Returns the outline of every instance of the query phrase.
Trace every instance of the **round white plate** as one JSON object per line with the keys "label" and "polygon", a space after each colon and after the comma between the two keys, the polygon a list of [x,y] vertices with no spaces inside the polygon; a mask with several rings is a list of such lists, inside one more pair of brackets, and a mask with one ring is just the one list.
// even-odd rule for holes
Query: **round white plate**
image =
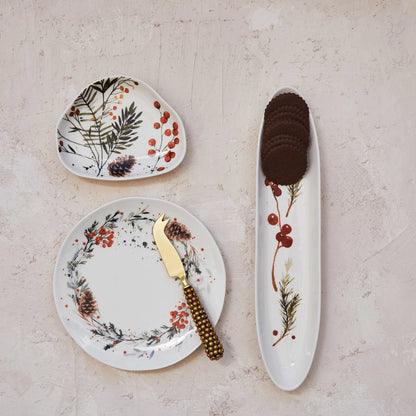
{"label": "round white plate", "polygon": [[60,160],[67,169],[79,176],[104,180],[127,180],[159,175],[170,171],[177,167],[183,159],[186,151],[186,138],[183,124],[178,114],[159,94],[143,81],[125,76],[117,76],[96,81],[85,88],[75,99],[62,116],[57,126],[57,149]]}
{"label": "round white plate", "polygon": [[186,303],[180,281],[169,278],[153,239],[152,228],[154,221],[163,213],[171,219],[166,232],[181,256],[189,280],[195,288],[213,324],[217,323],[223,307],[225,292],[225,270],[220,252],[212,236],[202,223],[180,206],[163,200],[133,197],[117,200],[103,206],[88,215],[78,223],[65,240],[58,255],[54,277],[54,297],[58,313],[66,329],[78,344],[89,354],[103,363],[125,370],[150,370],[172,365],[192,353],[201,343]]}
{"label": "round white plate", "polygon": [[[308,151],[308,170],[297,186],[276,186],[267,182],[261,168],[260,151],[263,129],[263,122],[260,128],[259,138],[257,172],[257,212],[256,235],[256,313],[258,336],[262,356],[269,374],[275,384],[281,389],[290,391],[299,387],[305,379],[311,367],[317,343],[320,319],[321,285],[321,241],[320,228],[321,224],[320,197],[320,169],[318,140],[313,118],[310,111],[310,145]],[[283,231],[290,239],[283,245],[276,241],[276,235]],[[292,88],[280,88],[274,96],[287,92],[300,93]]]}

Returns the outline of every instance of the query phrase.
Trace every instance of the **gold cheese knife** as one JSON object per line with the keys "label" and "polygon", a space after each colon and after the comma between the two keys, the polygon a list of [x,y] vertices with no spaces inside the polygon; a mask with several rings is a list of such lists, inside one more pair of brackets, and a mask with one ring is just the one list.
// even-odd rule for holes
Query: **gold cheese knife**
{"label": "gold cheese knife", "polygon": [[224,350],[222,345],[195,290],[187,279],[183,264],[179,255],[175,248],[168,238],[165,233],[165,229],[170,220],[164,220],[164,213],[155,222],[152,230],[155,241],[160,254],[169,276],[173,278],[178,277],[182,284],[186,300],[196,326],[207,356],[212,360],[218,360],[223,357]]}

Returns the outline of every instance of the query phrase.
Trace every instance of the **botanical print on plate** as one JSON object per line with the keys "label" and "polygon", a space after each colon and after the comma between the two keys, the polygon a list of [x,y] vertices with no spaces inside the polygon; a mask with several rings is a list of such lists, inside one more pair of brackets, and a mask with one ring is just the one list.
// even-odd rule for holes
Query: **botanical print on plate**
{"label": "botanical print on plate", "polygon": [[[123,328],[118,328],[111,322],[104,322],[100,316],[99,305],[94,296],[94,290],[88,285],[88,278],[84,277],[80,268],[84,265],[93,257],[96,250],[112,250],[113,245],[127,245],[133,242],[148,250],[157,251],[151,232],[144,232],[144,228],[151,230],[155,219],[146,208],[140,208],[136,211],[126,214],[119,210],[109,213],[102,222],[95,220],[75,241],[78,247],[67,263],[66,273],[64,275],[69,291],[68,296],[73,300],[73,311],[86,322],[91,333],[91,340],[99,340],[102,344],[102,348],[106,351],[113,350],[119,344],[131,345],[131,348],[123,351],[124,354],[136,353],[140,357],[152,358],[155,352],[154,347],[148,351],[148,347],[170,340],[185,330],[190,331],[195,329],[189,310],[183,299],[179,299],[174,308],[166,317],[166,322],[159,327],[145,330],[134,330]],[[172,219],[165,231],[168,237],[178,248],[188,278],[192,278],[199,281],[202,276],[201,267],[201,260],[195,248],[190,241],[193,237],[187,226]],[[127,240],[128,236],[118,237],[120,226],[126,227],[133,232],[131,240]],[[137,242],[140,235],[140,243]]]}
{"label": "botanical print on plate", "polygon": [[[129,77],[115,77],[100,80],[90,85],[81,92],[59,122],[57,130],[58,151],[65,166],[75,173],[85,176],[103,179],[125,179],[149,176],[162,173],[168,169],[172,169],[179,164],[184,152],[184,138],[181,121],[171,115],[171,109],[166,107],[156,93],[145,84]],[[180,157],[176,156],[180,148]]]}
{"label": "botanical print on plate", "polygon": [[[279,199],[282,195],[282,188],[267,179],[265,179],[265,186],[270,187],[276,206],[276,213],[269,213],[267,220],[271,226],[277,226],[279,231],[276,234],[277,245],[274,251],[271,274],[272,284],[274,292],[278,293],[280,306],[282,328],[280,332],[277,329],[273,330],[273,336],[278,337],[276,341],[272,342],[274,347],[288,335],[295,328],[296,315],[297,309],[301,302],[300,294],[295,292],[290,286],[294,279],[290,272],[293,262],[291,257],[287,258],[282,278],[277,285],[276,280],[275,272],[277,268],[277,258],[278,252],[282,249],[291,247],[293,243],[293,239],[290,235],[292,231],[292,227],[287,220],[294,205],[301,192],[301,181],[294,184],[282,187],[286,190],[288,196],[287,209],[281,211],[281,205],[279,208]],[[292,339],[297,338],[293,334]]]}

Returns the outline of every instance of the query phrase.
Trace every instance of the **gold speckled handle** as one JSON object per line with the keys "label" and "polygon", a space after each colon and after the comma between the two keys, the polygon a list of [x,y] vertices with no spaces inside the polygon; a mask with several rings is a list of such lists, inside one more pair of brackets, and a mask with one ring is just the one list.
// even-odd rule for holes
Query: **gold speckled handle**
{"label": "gold speckled handle", "polygon": [[207,355],[210,360],[218,360],[223,357],[224,349],[217,335],[213,326],[210,321],[206,312],[194,288],[190,285],[184,288],[184,291],[188,306],[192,314],[192,316],[198,330],[199,335]]}

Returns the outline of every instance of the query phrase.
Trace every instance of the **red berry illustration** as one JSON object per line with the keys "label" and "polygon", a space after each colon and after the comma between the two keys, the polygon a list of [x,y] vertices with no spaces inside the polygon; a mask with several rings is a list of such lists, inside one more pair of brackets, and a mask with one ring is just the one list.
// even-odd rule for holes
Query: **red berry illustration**
{"label": "red berry illustration", "polygon": [[289,235],[292,230],[291,226],[288,224],[284,224],[281,229],[282,233],[286,235],[287,235],[288,233]]}
{"label": "red berry illustration", "polygon": [[127,93],[129,93],[129,89],[127,88],[125,88],[124,92]]}
{"label": "red berry illustration", "polygon": [[174,142],[176,143],[174,144],[179,144],[180,141],[179,138],[175,138]]}
{"label": "red berry illustration", "polygon": [[74,112],[78,115],[80,114],[80,110],[78,109]]}
{"label": "red berry illustration", "polygon": [[154,102],[154,106],[156,109],[160,109],[160,103],[157,101]]}
{"label": "red berry illustration", "polygon": [[171,142],[168,143],[168,147],[170,148],[174,148],[175,147],[175,143],[171,141]]}
{"label": "red berry illustration", "polygon": [[160,124],[157,122],[156,121],[153,125],[153,126],[155,129],[159,129],[160,128]]}
{"label": "red berry illustration", "polygon": [[148,155],[152,157],[154,156],[156,152],[155,151],[154,149],[149,149],[148,151]]}
{"label": "red berry illustration", "polygon": [[124,87],[122,85],[120,88],[121,91],[124,91]]}
{"label": "red berry illustration", "polygon": [[170,156],[172,160],[176,155],[176,153],[174,152],[170,152]]}
{"label": "red berry illustration", "polygon": [[178,134],[178,130],[177,129],[173,129],[172,132],[174,136],[177,136]]}
{"label": "red berry illustration", "polygon": [[276,214],[272,213],[268,216],[268,221],[270,225],[276,225],[278,222],[278,218]]}
{"label": "red berry illustration", "polygon": [[116,110],[117,108],[117,106],[113,106],[113,110]]}
{"label": "red berry illustration", "polygon": [[74,114],[73,112],[70,112],[69,115],[70,116],[72,117]]}
{"label": "red berry illustration", "polygon": [[293,336],[291,337],[293,340],[297,338],[296,337],[295,335],[291,335]]}
{"label": "red berry illustration", "polygon": [[276,184],[272,184],[271,187],[273,191],[274,196],[279,197],[282,193],[282,192],[278,185]]}
{"label": "red berry illustration", "polygon": [[178,125],[177,122],[173,122],[172,126],[173,128],[173,129],[177,130],[178,129]]}
{"label": "red berry illustration", "polygon": [[71,111],[75,111],[75,106],[72,106],[71,109]]}
{"label": "red berry illustration", "polygon": [[170,162],[171,158],[169,156],[165,156],[164,160],[166,161],[164,162],[168,162],[166,163]]}
{"label": "red berry illustration", "polygon": [[166,111],[163,113],[163,114],[166,119],[169,119],[170,115],[170,113]]}
{"label": "red berry illustration", "polygon": [[149,139],[148,144],[151,146],[155,146],[156,142],[156,140],[152,138],[153,139]]}
{"label": "red berry illustration", "polygon": [[270,185],[270,182],[266,177],[265,181],[265,185],[268,186]]}
{"label": "red berry illustration", "polygon": [[162,171],[166,168],[162,167],[160,167],[156,169],[158,170],[156,171]]}
{"label": "red berry illustration", "polygon": [[290,236],[284,235],[283,239],[281,241],[282,245],[287,248],[291,247],[293,243],[293,239]]}
{"label": "red berry illustration", "polygon": [[61,141],[59,142],[60,146],[63,146],[63,141]]}
{"label": "red berry illustration", "polygon": [[285,237],[285,236],[282,232],[278,232],[276,235],[276,237],[275,237],[277,241],[282,242]]}
{"label": "red berry illustration", "polygon": [[166,118],[162,116],[160,119],[160,121],[163,125],[164,124],[168,121],[167,120]]}
{"label": "red berry illustration", "polygon": [[165,130],[164,134],[167,136],[171,136],[172,133],[170,129],[166,129],[168,130]]}
{"label": "red berry illustration", "polygon": [[277,330],[273,330],[273,335],[276,336],[278,335],[278,331]]}

